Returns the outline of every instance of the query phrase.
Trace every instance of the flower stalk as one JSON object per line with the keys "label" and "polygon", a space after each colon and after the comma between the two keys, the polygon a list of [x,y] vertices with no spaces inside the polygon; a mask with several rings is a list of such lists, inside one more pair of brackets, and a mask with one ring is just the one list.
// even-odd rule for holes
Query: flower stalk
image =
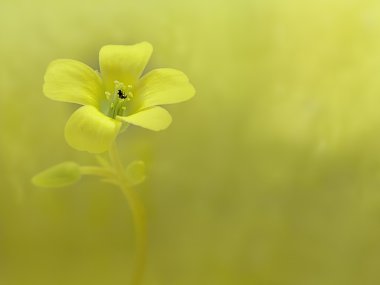
{"label": "flower stalk", "polygon": [[137,192],[133,189],[129,187],[127,179],[125,175],[124,168],[119,158],[118,152],[116,144],[113,144],[109,152],[111,161],[114,168],[117,174],[117,183],[126,198],[126,199],[131,210],[134,223],[135,231],[136,252],[135,253],[135,267],[133,272],[132,277],[131,285],[140,285],[142,281],[145,269],[146,258],[147,250],[147,225],[145,209],[141,200]]}

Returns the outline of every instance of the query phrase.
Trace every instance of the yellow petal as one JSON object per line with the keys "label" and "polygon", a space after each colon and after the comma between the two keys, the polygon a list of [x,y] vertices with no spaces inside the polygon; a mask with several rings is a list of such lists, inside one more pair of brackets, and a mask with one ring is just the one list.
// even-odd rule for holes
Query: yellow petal
{"label": "yellow petal", "polygon": [[106,86],[106,91],[113,92],[115,79],[127,85],[132,83],[132,86],[141,75],[151,55],[153,49],[151,44],[147,42],[143,42],[135,45],[108,45],[102,47],[99,53],[99,60],[101,72]]}
{"label": "yellow petal", "polygon": [[159,131],[167,128],[171,123],[172,119],[169,113],[164,109],[160,107],[155,107],[146,109],[132,115],[123,117],[118,115],[117,119],[135,125],[155,131]]}
{"label": "yellow petal", "polygon": [[101,78],[95,71],[88,66],[78,61],[66,59],[59,59],[51,62],[49,65],[45,74],[43,90],[45,95],[49,98],[54,100],[66,102],[76,103],[84,105],[88,105],[99,106],[99,101],[104,95]]}
{"label": "yellow petal", "polygon": [[156,69],[143,76],[143,77],[139,82],[136,88],[137,90],[135,100],[138,100],[139,110],[158,105],[178,103],[189,99],[193,97],[195,93],[195,90],[184,73],[175,69],[165,68],[160,69]]}
{"label": "yellow petal", "polygon": [[91,153],[101,153],[106,151],[109,149],[116,138],[122,123],[106,116],[94,107],[89,105],[80,108],[74,112],[67,122],[65,129],[65,137],[69,145],[75,149],[82,151],[87,151]]}

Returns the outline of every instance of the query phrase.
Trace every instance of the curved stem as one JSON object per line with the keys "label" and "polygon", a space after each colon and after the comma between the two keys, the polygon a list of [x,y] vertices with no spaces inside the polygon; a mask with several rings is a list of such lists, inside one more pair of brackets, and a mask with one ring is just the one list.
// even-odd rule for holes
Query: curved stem
{"label": "curved stem", "polygon": [[136,260],[135,269],[132,276],[132,280],[131,285],[137,285],[141,284],[145,268],[146,255],[147,251],[147,233],[146,216],[144,207],[138,193],[129,187],[125,175],[124,168],[119,158],[118,152],[115,143],[110,150],[110,158],[118,176],[119,181],[119,185],[129,204],[132,214],[135,228],[136,250]]}

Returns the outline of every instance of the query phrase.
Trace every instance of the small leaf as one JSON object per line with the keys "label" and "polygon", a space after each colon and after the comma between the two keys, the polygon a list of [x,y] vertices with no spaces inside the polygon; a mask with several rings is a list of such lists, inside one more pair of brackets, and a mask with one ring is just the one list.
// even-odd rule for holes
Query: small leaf
{"label": "small leaf", "polygon": [[128,182],[132,185],[136,185],[140,184],[145,180],[146,176],[146,172],[145,163],[142,161],[133,161],[127,166],[126,171],[126,176],[128,180]]}
{"label": "small leaf", "polygon": [[74,183],[80,179],[81,175],[80,169],[79,165],[73,162],[63,162],[63,163],[56,165],[45,170],[36,175],[32,179],[32,183],[37,186],[46,188],[50,188],[63,187]]}

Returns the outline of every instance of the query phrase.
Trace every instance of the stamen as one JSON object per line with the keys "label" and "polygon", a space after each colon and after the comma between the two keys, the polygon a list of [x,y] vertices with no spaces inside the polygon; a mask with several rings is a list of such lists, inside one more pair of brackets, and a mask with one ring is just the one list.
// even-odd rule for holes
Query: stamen
{"label": "stamen", "polygon": [[109,92],[105,92],[107,100],[109,101],[108,114],[109,117],[114,118],[119,115],[124,115],[124,113],[127,109],[127,102],[131,101],[133,97],[133,92],[132,94],[133,87],[131,84],[127,85],[127,87],[121,82],[120,82],[116,80],[114,82],[115,85],[113,94]]}

